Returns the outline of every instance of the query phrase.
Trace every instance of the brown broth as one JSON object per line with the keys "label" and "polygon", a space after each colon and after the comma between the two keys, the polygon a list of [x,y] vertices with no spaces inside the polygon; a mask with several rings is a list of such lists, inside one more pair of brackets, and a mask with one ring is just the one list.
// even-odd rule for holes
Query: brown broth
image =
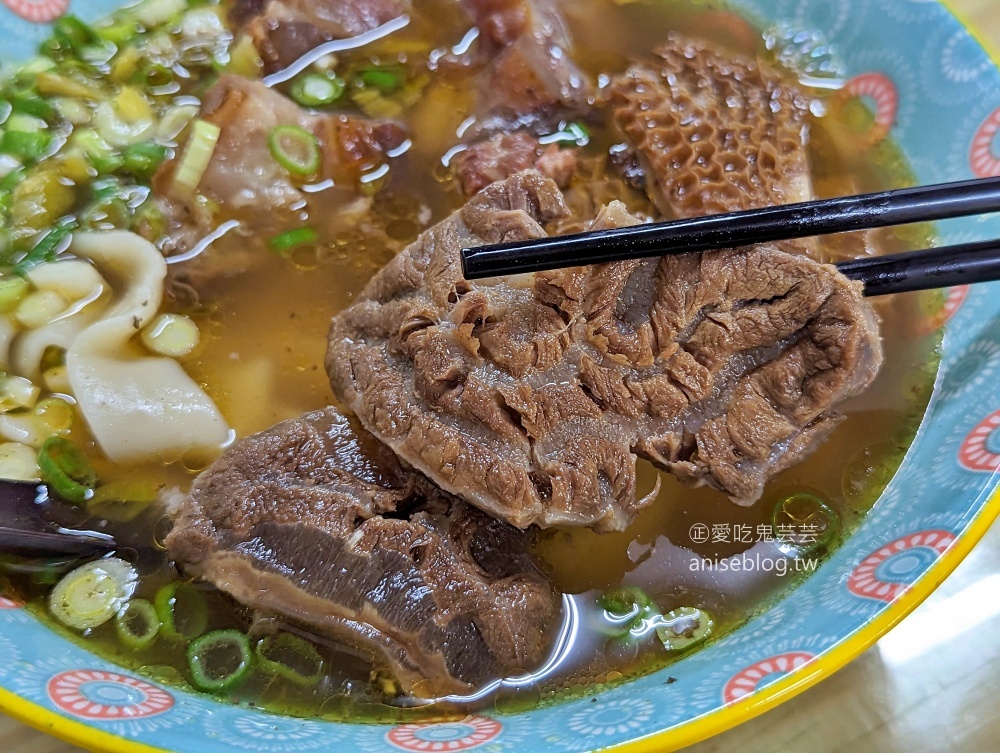
{"label": "brown broth", "polygon": [[[809,568],[771,543],[757,540],[757,526],[769,524],[775,503],[791,492],[810,491],[826,501],[839,513],[843,536],[853,531],[896,470],[915,433],[929,397],[938,359],[939,337],[922,329],[941,297],[908,294],[878,302],[886,353],[883,371],[868,392],[845,405],[846,420],[814,455],[776,478],[756,506],[737,507],[716,490],[687,488],[663,473],[659,496],[626,533],[598,535],[588,530],[556,530],[543,533],[537,551],[579,617],[575,651],[525,691],[500,690],[470,703],[506,710],[562,699],[660,668],[675,660],[651,634],[631,642],[613,641],[593,628],[603,618],[596,596],[620,584],[641,587],[664,613],[679,606],[697,606],[714,614],[717,636],[742,624],[807,575]],[[334,401],[322,366],[330,317],[346,306],[393,252],[383,238],[404,243],[460,205],[441,158],[459,139],[455,134],[471,112],[473,83],[451,77],[430,80],[420,99],[401,116],[411,129],[413,147],[378,184],[371,217],[379,232],[370,234],[331,225],[318,244],[283,257],[270,253],[261,242],[229,234],[204,252],[223,259],[254,244],[254,262],[247,273],[215,280],[201,289],[199,305],[186,308],[202,327],[203,344],[184,364],[212,395],[240,438]],[[601,0],[579,0],[565,6],[581,65],[594,76],[622,71],[636,50],[650,49],[670,30],[695,32],[743,53],[766,54],[759,32],[715,5],[683,1],[614,4]],[[411,710],[369,678],[370,663],[335,646],[320,643],[334,670],[317,688],[307,690],[256,675],[235,696],[281,713],[339,719],[380,721],[447,712],[454,704]],[[913,182],[900,152],[889,142],[867,151],[837,147],[856,139],[857,113],[839,112],[815,120],[810,155],[820,196],[905,185]],[[346,58],[386,60],[458,44],[469,28],[444,0],[432,0],[427,18],[418,18],[405,31]],[[161,681],[185,684],[184,652],[162,640],[142,654],[122,649],[108,624],[79,640],[91,650]],[[153,545],[162,516],[153,510],[128,525],[144,562],[141,595],[147,598],[172,577],[169,564]],[[202,464],[192,461],[169,467],[122,469],[100,464],[102,478],[141,475],[183,489]],[[699,560],[730,561],[744,554],[784,561],[789,573],[697,570]],[[212,628],[249,627],[250,616],[220,593],[205,590],[212,603]],[[927,243],[928,228],[879,232],[873,241],[884,254]],[[689,534],[694,524],[730,526],[729,542],[696,543]],[[614,141],[599,114],[589,124],[593,138],[585,153],[598,157]],[[44,585],[21,580],[14,584],[44,619]],[[857,239],[831,240],[830,256],[853,254],[861,247]],[[320,192],[312,198],[308,211],[320,218],[336,196]],[[733,526],[747,526],[753,533],[749,541],[733,542]],[[643,465],[640,484],[652,490],[656,471]]]}

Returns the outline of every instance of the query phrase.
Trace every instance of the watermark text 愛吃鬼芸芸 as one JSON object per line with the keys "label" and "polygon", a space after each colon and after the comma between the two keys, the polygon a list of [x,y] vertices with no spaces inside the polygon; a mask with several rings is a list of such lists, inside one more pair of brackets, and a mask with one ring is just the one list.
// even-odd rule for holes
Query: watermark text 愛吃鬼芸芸
{"label": "watermark text \u611b\u5403\u9b3c\u82b8\u82b8", "polygon": [[749,551],[727,557],[693,557],[689,565],[690,571],[723,572],[766,572],[784,576],[790,573],[811,573],[819,566],[819,559],[800,556],[811,550],[819,542],[822,531],[819,526],[804,524],[799,525],[741,524],[718,523],[710,525],[696,522],[689,530],[690,540],[696,544],[756,544],[760,542],[777,542],[780,546],[779,551],[773,552]]}

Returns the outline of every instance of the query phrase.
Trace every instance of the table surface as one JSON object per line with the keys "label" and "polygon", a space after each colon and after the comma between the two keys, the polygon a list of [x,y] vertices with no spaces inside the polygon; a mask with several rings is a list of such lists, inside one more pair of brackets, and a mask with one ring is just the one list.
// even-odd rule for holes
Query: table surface
{"label": "table surface", "polygon": [[[944,584],[926,602],[870,650],[835,675],[769,713],[689,749],[685,753],[772,753],[844,753],[983,753],[1000,749],[1000,634],[1000,598],[978,599],[976,585],[1000,571],[1000,524],[992,530]],[[59,741],[0,714],[0,750],[4,753],[80,753],[80,749]],[[996,50],[1000,50],[1000,2],[996,0],[951,0],[950,4],[963,15]],[[921,638],[928,626],[942,619],[956,620],[955,640],[922,652]]]}

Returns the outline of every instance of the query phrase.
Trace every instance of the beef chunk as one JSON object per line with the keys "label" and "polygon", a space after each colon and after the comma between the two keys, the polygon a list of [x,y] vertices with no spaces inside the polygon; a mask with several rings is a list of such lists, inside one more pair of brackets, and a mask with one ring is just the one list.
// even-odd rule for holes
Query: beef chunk
{"label": "beef chunk", "polygon": [[410,693],[431,697],[468,691],[516,669],[531,669],[541,662],[558,619],[559,598],[528,550],[531,536],[487,516],[439,490],[398,462],[394,455],[331,408],[288,421],[237,443],[197,479],[166,542],[170,554],[188,573],[202,577],[247,606],[273,612],[380,656]]}
{"label": "beef chunk", "polygon": [[[166,237],[158,240],[166,253],[183,253],[225,221],[237,220],[243,233],[267,236],[301,224],[301,210],[307,206],[308,196],[301,190],[302,178],[291,175],[272,155],[268,140],[275,127],[287,124],[302,127],[317,138],[322,156],[315,180],[333,179],[339,187],[324,193],[324,222],[335,225],[340,214],[329,210],[330,203],[339,204],[352,220],[360,194],[355,190],[360,175],[386,161],[386,154],[405,140],[405,131],[393,122],[370,121],[356,116],[310,113],[279,93],[258,82],[224,74],[205,96],[200,117],[222,129],[210,162],[194,193],[185,193],[174,186],[174,175],[184,150],[162,166],[154,178],[153,189],[168,222]],[[248,259],[212,258],[213,254],[202,254],[192,263],[183,264],[186,274],[202,277],[212,276],[208,270],[233,274],[244,269]]]}
{"label": "beef chunk", "polygon": [[481,127],[488,128],[505,124],[530,122],[551,116],[560,117],[587,109],[591,88],[586,76],[571,60],[572,43],[566,24],[554,0],[462,0],[463,6],[481,31],[486,54],[491,58],[481,84],[480,105]]}
{"label": "beef chunk", "polygon": [[[860,288],[829,267],[764,246],[735,251],[670,257],[471,282],[462,278],[458,251],[464,246],[541,237],[544,223],[563,217],[567,210],[556,185],[536,172],[525,172],[484,189],[461,210],[424,234],[377,274],[354,305],[333,319],[326,365],[334,388],[371,432],[444,489],[515,525],[589,525],[599,530],[624,530],[645,501],[635,499],[635,456],[641,455],[690,482],[711,484],[745,505],[757,499],[767,478],[811,449],[837,421],[836,405],[870,384],[882,360],[877,324]],[[636,222],[620,203],[613,203],[594,222],[597,229]]]}
{"label": "beef chunk", "polygon": [[326,41],[354,37],[372,30],[410,11],[410,0],[236,0],[232,10],[232,20],[239,27],[244,27],[254,42],[267,70],[272,71],[285,68]]}
{"label": "beef chunk", "polygon": [[574,149],[561,149],[555,143],[544,149],[535,137],[522,131],[510,133],[497,134],[490,138],[476,143],[454,157],[453,166],[463,192],[470,196],[493,182],[504,179],[530,168],[535,168],[555,181],[561,189],[568,186],[576,168],[577,157]]}
{"label": "beef chunk", "polygon": [[[732,55],[673,33],[656,51],[655,63],[637,65],[613,81],[612,98],[617,123],[634,152],[629,156],[618,149],[615,157],[632,182],[644,186],[664,216],[682,218],[805,201],[814,199],[806,149],[808,101],[789,77],[761,62]],[[814,240],[783,243],[785,250],[818,256]]]}

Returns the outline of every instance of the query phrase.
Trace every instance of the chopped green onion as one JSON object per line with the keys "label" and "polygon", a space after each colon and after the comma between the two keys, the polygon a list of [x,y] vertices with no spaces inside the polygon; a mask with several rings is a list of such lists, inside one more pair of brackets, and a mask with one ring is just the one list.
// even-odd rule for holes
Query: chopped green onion
{"label": "chopped green onion", "polygon": [[73,53],[82,60],[94,64],[105,63],[114,55],[116,48],[114,44],[98,36],[92,28],[75,16],[69,14],[63,16],[55,22],[51,38],[42,45],[43,52],[57,58],[64,58],[67,53]]}
{"label": "chopped green onion", "polygon": [[55,436],[49,438],[43,443],[38,456],[38,463],[43,481],[47,483],[59,497],[69,502],[82,503],[91,497],[97,480],[96,473],[81,450],[69,440],[62,437]]}
{"label": "chopped green onion", "polygon": [[151,142],[142,142],[137,144],[129,145],[123,150],[124,170],[140,180],[149,180],[167,157],[168,151],[167,147]]}
{"label": "chopped green onion", "polygon": [[0,411],[4,412],[21,408],[31,408],[36,404],[40,389],[26,378],[14,375],[6,375],[0,381]]}
{"label": "chopped green onion", "polygon": [[147,86],[156,88],[168,86],[174,82],[176,77],[173,69],[165,65],[154,63],[149,63],[142,68],[137,77],[139,82]]}
{"label": "chopped green onion", "polygon": [[61,221],[41,237],[22,259],[14,266],[14,272],[19,275],[24,275],[33,267],[45,262],[54,260],[57,255],[69,244],[71,231],[76,227],[75,219],[70,218]]}
{"label": "chopped green onion", "polygon": [[0,444],[0,479],[28,481],[38,481],[39,478],[35,450],[29,446],[18,442],[5,442]]}
{"label": "chopped green onion", "polygon": [[123,560],[113,557],[87,563],[64,576],[50,593],[49,608],[54,617],[66,626],[82,631],[99,627],[114,618],[134,593],[138,578],[135,568]]}
{"label": "chopped green onion", "polygon": [[170,639],[190,641],[203,634],[208,627],[209,617],[208,606],[202,593],[189,583],[181,582],[172,582],[159,590],[154,598],[154,605],[162,626],[161,628],[163,635]]}
{"label": "chopped green onion", "polygon": [[93,167],[102,175],[114,172],[121,168],[124,161],[121,155],[117,152],[95,131],[91,129],[77,129],[70,140],[71,145],[81,150]]}
{"label": "chopped green onion", "polygon": [[153,606],[149,601],[142,599],[131,599],[117,615],[115,626],[120,640],[127,647],[134,650],[139,650],[147,648],[156,640],[160,627],[160,621]]}
{"label": "chopped green onion", "polygon": [[30,283],[22,277],[6,275],[0,278],[0,313],[8,313],[15,309],[22,299],[27,295],[30,290]]}
{"label": "chopped green onion", "polygon": [[625,636],[646,619],[655,613],[655,605],[648,595],[640,589],[635,587],[623,587],[604,594],[598,598],[598,603],[604,611],[603,621],[597,626],[599,631],[612,636]]}
{"label": "chopped green onion", "polygon": [[101,137],[110,145],[117,148],[123,148],[149,139],[155,130],[155,120],[152,112],[145,100],[124,91],[112,101],[106,100],[99,102],[94,111],[94,125]]}
{"label": "chopped green onion", "polygon": [[55,108],[51,101],[43,97],[40,97],[37,92],[28,90],[18,92],[13,95],[11,99],[11,108],[13,113],[22,113],[47,120],[51,120],[56,114]]}
{"label": "chopped green onion", "polygon": [[375,88],[384,93],[391,93],[397,90],[403,85],[405,72],[401,66],[384,66],[363,69],[357,78],[363,85]]}
{"label": "chopped green onion", "polygon": [[667,650],[674,651],[679,651],[687,649],[704,642],[711,634],[714,627],[714,620],[709,612],[693,607],[681,607],[670,612],[660,618],[659,623],[656,629],[657,635]]}
{"label": "chopped green onion", "polygon": [[65,311],[69,304],[68,300],[59,292],[55,290],[40,290],[29,293],[19,304],[13,314],[13,318],[23,329],[32,330],[43,326]]}
{"label": "chopped green onion", "polygon": [[281,633],[275,637],[269,636],[257,643],[256,648],[257,663],[260,670],[270,675],[280,677],[300,686],[306,687],[317,684],[323,676],[324,661],[314,645],[306,640],[291,633]]}
{"label": "chopped green onion", "polygon": [[164,313],[157,316],[141,333],[141,339],[149,350],[160,355],[176,358],[185,356],[191,353],[197,346],[200,340],[200,332],[195,322],[185,315]]}
{"label": "chopped green onion", "polygon": [[318,238],[317,232],[311,227],[305,226],[300,228],[287,231],[275,236],[268,241],[270,248],[277,253],[281,254],[285,253],[298,246],[315,242]]}
{"label": "chopped green onion", "polygon": [[0,193],[8,193],[12,191],[23,181],[26,176],[26,171],[22,168],[13,171],[0,180]]}
{"label": "chopped green onion", "polygon": [[237,630],[230,629],[211,632],[193,641],[188,649],[187,656],[193,684],[199,689],[206,691],[218,691],[231,689],[247,678],[253,669],[253,655],[248,637]]}
{"label": "chopped green onion", "polygon": [[290,125],[282,125],[274,128],[271,132],[269,138],[269,145],[271,153],[275,160],[290,173],[296,176],[305,177],[313,175],[319,167],[321,158],[318,140],[315,135],[300,126]]}
{"label": "chopped green onion", "polygon": [[80,220],[82,225],[90,229],[99,230],[119,229],[128,227],[131,213],[126,202],[119,197],[111,197],[106,199],[102,199],[89,206],[82,214]]}
{"label": "chopped green onion", "polygon": [[29,132],[8,130],[4,133],[0,148],[2,152],[25,160],[36,160],[42,157],[48,150],[52,142],[52,135],[45,131]]}
{"label": "chopped green onion", "polygon": [[653,602],[643,590],[635,587],[622,587],[606,593],[598,598],[598,602],[603,609],[612,614],[624,614],[632,612],[646,612],[654,606]]}
{"label": "chopped green onion", "polygon": [[133,230],[148,240],[154,242],[166,232],[166,218],[154,199],[150,197],[135,210],[131,225]]}
{"label": "chopped green onion", "polygon": [[35,82],[39,92],[44,95],[57,96],[66,96],[80,99],[99,100],[105,95],[97,86],[89,83],[84,83],[55,72],[45,72],[38,75]]}
{"label": "chopped green onion", "polygon": [[144,1],[130,9],[131,15],[147,28],[157,27],[168,22],[181,15],[187,8],[186,0],[142,0]]}
{"label": "chopped green onion", "polygon": [[38,419],[44,430],[53,436],[64,435],[70,433],[75,415],[74,407],[63,399],[55,397],[47,397],[36,404],[32,412]]}
{"label": "chopped green onion", "polygon": [[119,522],[128,522],[135,519],[158,499],[157,487],[147,481],[126,480],[114,481],[96,488],[93,496],[86,504],[88,512],[98,517]]}
{"label": "chopped green onion", "polygon": [[542,145],[555,144],[562,146],[586,146],[589,142],[591,137],[589,130],[586,125],[578,121],[568,123],[562,122],[558,131],[541,137],[539,141]]}
{"label": "chopped green onion", "polygon": [[590,137],[589,129],[582,123],[575,120],[566,127],[566,132],[570,134],[579,146],[584,146],[589,143]]}
{"label": "chopped green onion", "polygon": [[127,43],[137,36],[139,32],[139,27],[135,20],[131,19],[122,19],[105,25],[94,27],[93,32],[103,40],[111,42],[120,47]]}
{"label": "chopped green onion", "polygon": [[807,554],[827,547],[835,536],[839,528],[839,520],[835,511],[819,497],[809,493],[801,492],[785,497],[776,504],[772,514],[772,522],[775,538],[787,548],[798,554]]}
{"label": "chopped green onion", "polygon": [[341,97],[345,88],[345,82],[332,74],[310,73],[296,80],[291,89],[291,95],[294,100],[303,106],[312,107],[327,105],[335,101]]}
{"label": "chopped green onion", "polygon": [[59,18],[53,26],[53,35],[57,37],[75,49],[81,48],[93,42],[96,37],[95,32],[85,23],[77,17],[71,14],[66,14]]}
{"label": "chopped green onion", "polygon": [[192,124],[191,134],[180,158],[179,164],[176,170],[173,183],[174,189],[183,194],[193,194],[196,190],[210,164],[221,134],[221,130],[218,126],[200,119],[195,119]]}

